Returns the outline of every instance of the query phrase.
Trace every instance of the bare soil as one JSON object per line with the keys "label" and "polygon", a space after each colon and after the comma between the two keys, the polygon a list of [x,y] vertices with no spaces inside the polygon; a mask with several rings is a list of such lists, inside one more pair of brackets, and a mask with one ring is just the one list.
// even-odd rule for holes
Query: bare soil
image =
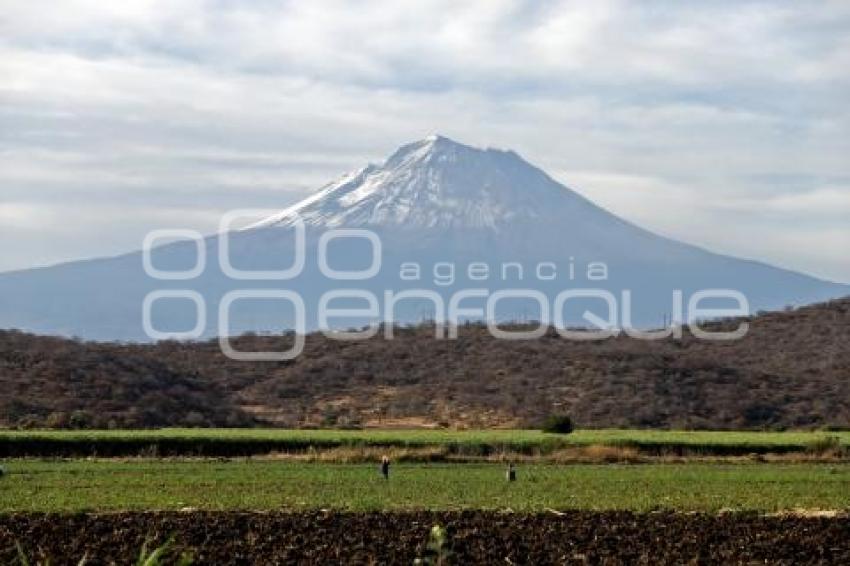
{"label": "bare soil", "polygon": [[53,565],[76,564],[83,555],[89,556],[87,564],[133,564],[146,538],[158,543],[174,537],[172,560],[181,552],[190,551],[196,564],[410,564],[418,557],[425,557],[430,528],[437,523],[448,529],[449,564],[603,564],[714,563],[850,564],[850,516],[767,516],[737,513],[716,515],[667,513],[579,512],[532,514],[469,511],[459,512],[368,513],[312,512],[168,512],[60,515],[54,514],[0,514],[0,563],[14,563],[16,540],[22,544],[31,563],[49,558]]}

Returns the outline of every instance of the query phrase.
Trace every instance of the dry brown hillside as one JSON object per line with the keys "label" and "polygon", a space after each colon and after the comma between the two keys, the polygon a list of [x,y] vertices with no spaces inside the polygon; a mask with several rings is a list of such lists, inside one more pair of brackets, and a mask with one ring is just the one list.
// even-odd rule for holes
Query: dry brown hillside
{"label": "dry brown hillside", "polygon": [[[396,330],[396,340],[376,338],[363,342],[338,342],[314,333],[308,336],[304,353],[293,362],[251,363],[230,361],[219,353],[217,342],[140,345],[85,343],[8,331],[0,332],[0,424],[10,426],[132,427],[173,425],[242,426],[254,423],[278,426],[532,426],[551,413],[570,413],[580,427],[751,428],[850,426],[850,298],[790,311],[764,314],[750,319],[751,330],[743,340],[722,343],[697,340],[686,331],[683,340],[643,341],[622,337],[599,342],[571,342],[553,333],[534,341],[501,341],[491,338],[484,327],[473,325],[462,328],[458,340],[434,340],[432,326]],[[240,350],[265,349],[288,338],[245,336],[236,341]]]}

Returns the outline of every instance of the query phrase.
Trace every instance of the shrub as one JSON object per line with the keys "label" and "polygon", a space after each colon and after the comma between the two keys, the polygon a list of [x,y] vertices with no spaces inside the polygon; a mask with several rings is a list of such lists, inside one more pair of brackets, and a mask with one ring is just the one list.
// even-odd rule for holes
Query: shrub
{"label": "shrub", "polygon": [[197,411],[191,411],[186,414],[183,420],[183,424],[188,427],[193,428],[202,427],[207,425],[204,415]]}
{"label": "shrub", "polygon": [[822,456],[829,455],[841,455],[843,451],[840,438],[833,436],[826,436],[826,437],[815,440],[811,442],[807,445],[807,452],[813,454]]}
{"label": "shrub", "polygon": [[68,426],[74,429],[84,429],[89,428],[92,420],[91,416],[86,410],[74,410],[71,414],[68,420]]}
{"label": "shrub", "polygon": [[566,415],[551,415],[545,419],[542,428],[543,432],[562,434],[570,434],[573,430],[573,424],[571,418]]}
{"label": "shrub", "polygon": [[68,425],[68,416],[66,412],[56,411],[49,414],[46,419],[45,424],[46,428],[66,428]]}

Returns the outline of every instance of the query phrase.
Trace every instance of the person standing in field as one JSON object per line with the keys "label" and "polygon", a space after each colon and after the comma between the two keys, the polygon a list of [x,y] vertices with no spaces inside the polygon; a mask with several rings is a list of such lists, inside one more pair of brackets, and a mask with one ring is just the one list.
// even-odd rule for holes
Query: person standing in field
{"label": "person standing in field", "polygon": [[514,482],[516,479],[516,471],[513,462],[509,463],[506,472],[506,480],[509,482]]}
{"label": "person standing in field", "polygon": [[389,476],[389,472],[390,462],[388,456],[384,455],[382,458],[380,470],[381,470],[381,473],[385,480],[388,480]]}

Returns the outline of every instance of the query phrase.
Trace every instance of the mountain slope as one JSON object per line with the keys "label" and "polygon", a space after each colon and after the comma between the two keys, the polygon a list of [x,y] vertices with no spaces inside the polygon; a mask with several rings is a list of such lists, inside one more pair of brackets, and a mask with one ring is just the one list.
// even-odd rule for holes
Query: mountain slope
{"label": "mountain slope", "polygon": [[[89,343],[0,331],[0,425],[68,425],[75,411],[78,426],[153,426],[209,423],[220,426],[250,424],[252,415],[262,426],[373,425],[537,426],[546,415],[567,411],[581,427],[756,428],[850,426],[850,348],[850,298],[784,312],[770,313],[749,319],[751,330],[743,340],[723,343],[698,340],[685,333],[683,340],[639,341],[624,337],[593,343],[564,340],[553,333],[532,342],[494,340],[481,326],[462,327],[458,340],[434,340],[430,326],[400,330],[395,341],[376,337],[364,342],[339,342],[315,333],[307,337],[304,355],[283,363],[237,362],[223,357],[216,342],[133,345]],[[285,338],[246,336],[236,340],[241,349],[281,348]]]}
{"label": "mountain slope", "polygon": [[[557,293],[569,288],[591,288],[609,291],[619,300],[624,289],[632,292],[631,325],[656,326],[673,311],[673,290],[682,290],[686,298],[700,289],[729,288],[745,294],[753,311],[810,303],[850,294],[850,288],[756,262],[717,255],[697,247],[657,236],[613,215],[555,181],[511,151],[476,149],[436,136],[403,146],[380,165],[371,165],[326,186],[298,204],[247,229],[229,234],[229,257],[236,268],[247,270],[282,268],[291,264],[296,211],[306,226],[306,265],[298,278],[285,281],[239,281],[226,276],[218,262],[221,235],[205,238],[206,270],[192,281],[158,281],[145,276],[140,253],[0,275],[0,327],[97,339],[148,340],[142,326],[142,307],[146,294],[158,289],[190,289],[203,295],[205,318],[201,336],[295,327],[296,315],[285,307],[271,308],[268,302],[246,300],[233,310],[229,327],[218,327],[218,311],[223,295],[235,289],[284,289],[298,291],[306,304],[305,330],[321,326],[316,313],[323,292],[353,286],[382,298],[385,290],[425,289],[438,293],[447,304],[453,294],[463,289],[484,288],[489,294],[501,289],[530,288],[543,293],[551,305]],[[381,270],[366,281],[331,281],[320,272],[316,257],[320,235],[332,228],[356,228],[372,230],[382,243]],[[151,312],[155,328],[174,332],[193,328],[196,316],[190,302],[172,300]],[[329,250],[329,263],[336,269],[362,269],[370,263],[370,251],[362,240],[336,240]],[[195,243],[185,242],[155,248],[152,262],[160,269],[185,269],[195,264]],[[381,314],[403,324],[433,317],[439,309],[428,300],[407,300],[391,310],[384,305]],[[539,307],[529,301],[502,301],[493,313],[498,320],[539,319]],[[584,308],[600,310],[599,299],[574,304],[565,317],[565,324],[583,324]],[[371,318],[339,320],[340,326],[353,327],[372,322]],[[419,278],[402,277],[403,267],[414,264],[420,267]],[[591,278],[591,267],[605,264],[605,279]],[[483,307],[486,299],[469,300],[465,306]],[[626,324],[620,311],[614,324]],[[481,277],[480,265],[486,265],[487,277]]]}

